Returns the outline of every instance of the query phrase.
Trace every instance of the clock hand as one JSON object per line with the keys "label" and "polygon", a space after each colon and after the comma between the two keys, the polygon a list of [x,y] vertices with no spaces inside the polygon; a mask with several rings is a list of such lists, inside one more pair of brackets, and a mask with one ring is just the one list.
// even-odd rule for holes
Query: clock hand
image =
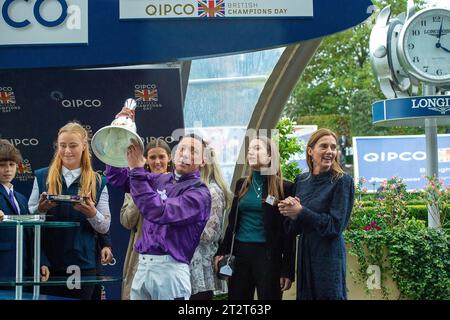
{"label": "clock hand", "polygon": [[441,21],[441,23],[438,36],[438,43],[440,44],[441,37],[442,35],[443,25],[443,21]]}
{"label": "clock hand", "polygon": [[437,48],[440,48],[444,50],[445,51],[450,53],[450,49],[448,49],[444,47],[438,42],[436,45]]}
{"label": "clock hand", "polygon": [[438,38],[438,42],[436,43],[436,47],[439,48],[440,48],[447,52],[450,52],[450,50],[442,46],[440,42],[441,42],[441,38],[443,29],[443,21],[441,21],[441,24],[439,29]]}
{"label": "clock hand", "polygon": [[441,48],[445,51],[449,53],[450,53],[450,50],[444,47],[440,46],[440,48]]}
{"label": "clock hand", "polygon": [[440,41],[440,39],[442,35],[443,27],[443,22],[442,20],[441,25],[439,29],[438,34],[430,33],[428,33],[426,34],[432,37],[435,37],[439,39],[439,43]]}

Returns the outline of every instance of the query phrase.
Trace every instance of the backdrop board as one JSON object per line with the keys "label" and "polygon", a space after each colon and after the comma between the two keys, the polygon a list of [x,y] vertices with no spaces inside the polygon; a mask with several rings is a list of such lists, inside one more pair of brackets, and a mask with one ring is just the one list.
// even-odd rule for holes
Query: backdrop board
{"label": "backdrop board", "polygon": [[[34,178],[34,170],[48,166],[52,158],[58,129],[71,120],[77,120],[86,128],[91,135],[104,126],[109,125],[121,108],[127,98],[133,98],[137,100],[136,118],[137,130],[145,144],[157,137],[162,137],[172,146],[176,143],[171,135],[176,129],[183,129],[181,81],[179,68],[161,68],[148,69],[80,70],[48,70],[16,71],[0,71],[0,137],[9,140],[22,152],[23,160],[14,183],[15,188],[26,196],[30,195]],[[113,252],[118,264],[104,268],[105,274],[121,276],[123,263],[129,238],[129,231],[120,225],[119,214],[123,201],[123,192],[109,187],[112,221],[110,229],[113,243]],[[108,298],[120,298],[120,285],[106,286]],[[106,166],[93,156],[95,170],[103,171]]]}
{"label": "backdrop board", "polygon": [[348,29],[366,20],[374,10],[370,0],[182,0],[63,0],[53,1],[31,0],[26,1],[0,0],[0,69],[17,68],[74,67],[125,65],[162,62],[232,54],[282,46],[328,35]]}
{"label": "backdrop board", "polygon": [[[370,192],[376,191],[382,182],[395,176],[403,178],[405,180],[408,190],[417,190],[422,189],[426,184],[426,148],[424,135],[419,135],[415,136],[396,136],[374,137],[353,137],[355,178],[364,177],[367,181],[362,187],[367,189]],[[447,186],[450,182],[450,134],[442,134],[438,136],[438,153],[439,177],[443,179]]]}

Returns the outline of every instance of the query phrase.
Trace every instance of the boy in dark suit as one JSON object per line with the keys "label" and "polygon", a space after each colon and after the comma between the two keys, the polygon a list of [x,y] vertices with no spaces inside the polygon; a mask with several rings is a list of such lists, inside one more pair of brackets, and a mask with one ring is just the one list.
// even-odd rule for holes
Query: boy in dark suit
{"label": "boy in dark suit", "polygon": [[[7,215],[16,215],[29,214],[28,205],[28,201],[25,196],[14,190],[14,188],[11,182],[15,177],[18,165],[22,162],[21,152],[8,141],[4,139],[0,139],[0,222]],[[15,236],[15,228],[2,228],[0,234],[0,277],[15,277],[15,257],[16,251]],[[46,281],[49,276],[49,271],[47,267],[43,266],[41,272],[42,281]]]}

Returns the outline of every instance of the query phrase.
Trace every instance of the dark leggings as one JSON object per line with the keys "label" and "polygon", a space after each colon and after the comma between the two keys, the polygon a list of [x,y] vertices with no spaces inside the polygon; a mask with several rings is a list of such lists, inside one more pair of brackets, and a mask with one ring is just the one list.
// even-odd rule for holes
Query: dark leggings
{"label": "dark leggings", "polygon": [[254,300],[255,288],[259,300],[281,300],[282,294],[279,283],[281,271],[274,258],[270,256],[264,243],[247,243],[236,241],[235,246],[235,267],[232,276],[229,281],[229,292],[228,296],[229,300]]}

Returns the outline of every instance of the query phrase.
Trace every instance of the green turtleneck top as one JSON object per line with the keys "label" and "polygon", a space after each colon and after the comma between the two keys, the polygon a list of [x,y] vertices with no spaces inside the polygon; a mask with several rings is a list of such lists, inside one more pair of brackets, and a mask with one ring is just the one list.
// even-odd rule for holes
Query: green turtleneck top
{"label": "green turtleneck top", "polygon": [[262,243],[266,242],[265,230],[263,220],[262,202],[263,186],[267,177],[262,176],[259,171],[253,171],[251,184],[246,194],[241,199],[239,202],[239,210],[240,220],[236,236],[236,240],[243,242]]}

